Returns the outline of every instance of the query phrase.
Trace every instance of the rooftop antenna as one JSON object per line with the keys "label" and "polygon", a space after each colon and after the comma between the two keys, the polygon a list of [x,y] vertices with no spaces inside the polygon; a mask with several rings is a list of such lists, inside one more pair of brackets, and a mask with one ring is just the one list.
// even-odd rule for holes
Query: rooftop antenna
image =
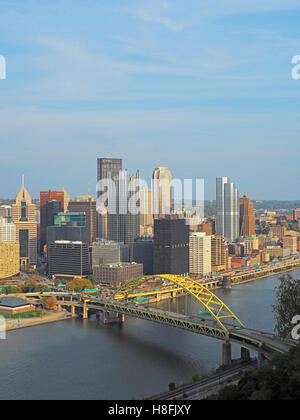
{"label": "rooftop antenna", "polygon": [[25,199],[25,177],[23,173],[22,178],[22,187],[23,199]]}

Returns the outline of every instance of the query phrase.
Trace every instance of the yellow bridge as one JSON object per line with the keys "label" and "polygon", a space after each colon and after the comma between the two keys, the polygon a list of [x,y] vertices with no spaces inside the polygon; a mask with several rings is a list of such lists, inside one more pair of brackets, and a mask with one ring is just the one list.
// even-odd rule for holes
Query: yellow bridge
{"label": "yellow bridge", "polygon": [[[194,298],[204,308],[225,332],[226,328],[223,323],[225,319],[235,321],[239,326],[244,327],[242,323],[232,311],[210,290],[203,285],[194,280],[190,279],[191,278],[177,275],[163,274],[165,275],[155,275],[155,278],[169,281],[179,287],[175,289],[173,288],[169,291],[174,291],[183,290]],[[110,300],[126,300],[131,297],[138,296],[143,296],[148,293],[141,292],[137,294],[131,293],[135,290],[152,277],[153,276],[145,276],[140,278],[127,281],[123,283]]]}
{"label": "yellow bridge", "polygon": [[[104,323],[117,322],[123,322],[126,315],[182,329],[225,341],[223,348],[223,364],[231,364],[231,344],[236,344],[242,348],[242,359],[249,360],[251,350],[258,352],[259,364],[264,358],[270,358],[274,352],[285,352],[296,343],[291,340],[283,340],[273,334],[264,333],[246,328],[236,315],[232,312],[228,306],[211,291],[202,284],[187,277],[175,275],[163,274],[154,277],[173,283],[175,287],[168,290],[183,290],[201,305],[210,316],[205,318],[200,316],[194,316],[167,311],[162,309],[139,305],[130,300],[136,295],[136,290],[154,276],[146,276],[124,282],[110,298],[94,297],[73,293],[54,292],[41,294],[37,293],[28,294],[24,296],[39,300],[44,297],[51,296],[56,297],[59,308],[64,307],[71,308],[73,314],[77,310],[81,310],[84,318],[88,318],[89,313],[102,314]],[[148,292],[138,292],[142,295]]]}

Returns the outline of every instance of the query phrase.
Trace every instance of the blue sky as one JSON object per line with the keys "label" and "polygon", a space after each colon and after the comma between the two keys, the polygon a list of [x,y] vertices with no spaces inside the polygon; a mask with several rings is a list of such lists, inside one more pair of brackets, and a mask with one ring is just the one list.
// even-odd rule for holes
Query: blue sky
{"label": "blue sky", "polygon": [[206,198],[213,199],[215,195],[215,177],[228,176],[237,183],[241,192],[257,199],[300,199],[299,172],[300,147],[300,80],[292,80],[292,56],[300,54],[300,0],[188,0],[42,0],[0,0],[0,54],[7,59],[7,80],[0,80],[0,197],[15,197],[21,182],[21,175],[25,172],[27,188],[33,197],[38,197],[40,190],[64,187],[73,195],[87,194],[89,181],[92,191],[96,188],[96,157],[120,157],[124,159],[124,167],[134,173],[139,167],[142,176],[148,181],[155,166],[168,166],[176,178],[205,178]]}

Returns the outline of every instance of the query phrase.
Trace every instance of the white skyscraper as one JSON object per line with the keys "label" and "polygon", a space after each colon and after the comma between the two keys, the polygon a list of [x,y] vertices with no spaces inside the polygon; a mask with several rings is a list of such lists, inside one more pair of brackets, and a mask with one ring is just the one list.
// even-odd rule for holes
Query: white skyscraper
{"label": "white skyscraper", "polygon": [[224,236],[226,240],[234,241],[238,238],[239,234],[239,193],[237,188],[235,184],[231,183],[228,177],[224,177],[220,178],[217,178],[216,187],[216,195],[217,217],[217,235]]}
{"label": "white skyscraper", "polygon": [[154,170],[152,177],[153,204],[153,210],[154,218],[163,218],[167,215],[171,214],[172,206],[172,176],[171,172],[168,168],[164,167],[159,167]]}
{"label": "white skyscraper", "polygon": [[189,269],[190,273],[203,275],[203,276],[211,274],[211,236],[207,236],[203,231],[199,233],[191,233],[189,241]]}
{"label": "white skyscraper", "polygon": [[1,218],[0,216],[0,242],[15,242],[16,240],[16,227],[13,223],[9,223],[5,218]]}

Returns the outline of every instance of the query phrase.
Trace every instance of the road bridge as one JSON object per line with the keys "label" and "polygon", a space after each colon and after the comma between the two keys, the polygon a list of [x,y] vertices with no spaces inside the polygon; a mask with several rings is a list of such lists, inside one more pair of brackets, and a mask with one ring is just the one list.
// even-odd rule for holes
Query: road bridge
{"label": "road bridge", "polygon": [[33,299],[37,304],[42,297],[56,296],[58,308],[67,307],[75,314],[76,308],[81,311],[83,318],[88,318],[90,313],[102,314],[103,323],[120,322],[125,322],[125,315],[181,329],[213,338],[223,341],[223,365],[231,365],[231,344],[241,347],[241,358],[246,361],[250,359],[250,351],[257,352],[259,366],[264,359],[270,359],[274,353],[285,353],[292,346],[297,344],[291,340],[284,340],[272,334],[257,331],[247,328],[222,300],[217,297],[214,293],[203,285],[187,277],[165,274],[154,277],[170,281],[194,298],[205,310],[209,317],[198,315],[181,314],[147,306],[139,305],[133,301],[128,299],[141,285],[152,277],[146,276],[128,281],[123,283],[119,289],[109,298],[93,297],[74,293],[60,292],[45,293],[41,294],[37,293],[26,294],[25,296]]}

